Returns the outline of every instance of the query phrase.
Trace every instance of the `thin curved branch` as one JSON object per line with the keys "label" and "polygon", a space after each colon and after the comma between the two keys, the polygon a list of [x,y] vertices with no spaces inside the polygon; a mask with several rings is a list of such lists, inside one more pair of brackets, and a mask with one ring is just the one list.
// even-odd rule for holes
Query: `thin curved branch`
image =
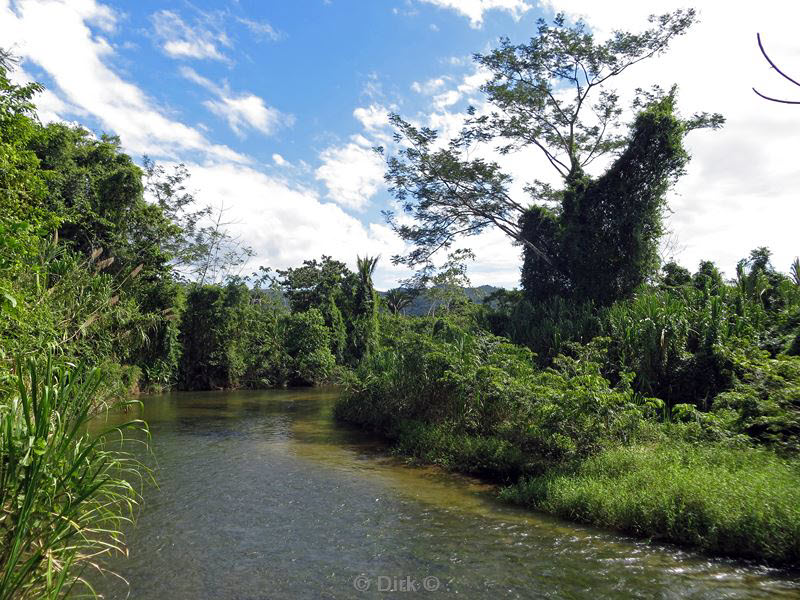
{"label": "thin curved branch", "polygon": [[800,101],[792,101],[779,99],[767,96],[761,93],[754,88],[752,88],[755,93],[762,98],[774,102],[787,104],[800,105]]}
{"label": "thin curved branch", "polygon": [[765,50],[761,41],[760,34],[761,33],[757,33],[757,39],[759,47],[763,55],[768,62],[780,75],[794,84],[800,87],[800,83],[789,76],[779,69],[767,54]]}

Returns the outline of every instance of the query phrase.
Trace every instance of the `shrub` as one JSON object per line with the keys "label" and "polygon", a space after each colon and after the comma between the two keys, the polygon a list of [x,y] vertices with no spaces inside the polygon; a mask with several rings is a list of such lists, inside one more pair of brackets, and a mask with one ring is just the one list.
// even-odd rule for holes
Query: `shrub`
{"label": "shrub", "polygon": [[781,356],[776,359],[767,358],[766,353],[751,350],[748,353],[746,346],[731,354],[731,359],[739,376],[732,389],[716,396],[713,402],[714,413],[732,418],[731,426],[738,432],[745,433],[753,439],[785,452],[800,452],[800,357]]}
{"label": "shrub", "polygon": [[312,308],[304,312],[291,314],[284,317],[284,335],[283,344],[289,359],[289,383],[293,385],[314,385],[326,382],[332,374],[336,363],[330,348],[330,332],[319,309]]}
{"label": "shrub", "polygon": [[391,343],[383,346],[356,372],[357,378],[346,390],[336,409],[337,417],[395,437],[407,421],[446,427],[453,435],[499,439],[539,461],[559,462],[577,459],[617,441],[634,439],[646,416],[626,378],[614,387],[600,374],[600,365],[587,354],[581,358],[558,357],[553,368],[537,371],[531,351],[487,333],[465,331],[446,321],[428,321],[432,333],[420,333],[409,328],[393,332]]}

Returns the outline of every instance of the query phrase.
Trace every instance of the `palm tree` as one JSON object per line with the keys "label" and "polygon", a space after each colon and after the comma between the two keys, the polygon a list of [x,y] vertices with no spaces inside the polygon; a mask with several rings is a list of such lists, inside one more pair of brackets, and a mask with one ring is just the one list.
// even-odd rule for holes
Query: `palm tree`
{"label": "palm tree", "polygon": [[387,292],[384,297],[390,311],[395,315],[401,312],[412,303],[414,296],[411,292],[403,288],[394,288]]}
{"label": "palm tree", "polygon": [[370,257],[366,256],[363,258],[357,256],[357,269],[360,282],[363,288],[372,288],[372,277],[378,261],[380,257]]}

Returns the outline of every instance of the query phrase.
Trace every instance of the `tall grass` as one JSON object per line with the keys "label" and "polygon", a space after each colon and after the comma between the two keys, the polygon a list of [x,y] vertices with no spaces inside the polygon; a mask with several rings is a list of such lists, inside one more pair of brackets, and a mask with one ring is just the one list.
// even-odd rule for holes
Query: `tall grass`
{"label": "tall grass", "polygon": [[771,563],[796,566],[800,560],[800,462],[781,458],[768,450],[730,447],[715,444],[699,445],[674,440],[655,444],[620,447],[605,450],[583,462],[575,469],[553,470],[541,476],[525,479],[502,491],[505,498],[557,516],[650,538],[695,547],[710,552],[754,559]]}
{"label": "tall grass", "polygon": [[[115,446],[125,429],[147,430],[143,421],[135,420],[90,434],[88,424],[97,408],[95,404],[102,377],[100,370],[57,366],[48,360],[18,362],[14,373],[8,376],[14,380],[14,391],[0,401],[0,565],[0,600],[15,598],[59,598],[78,588],[93,596],[93,590],[83,577],[84,571],[103,555],[123,549],[121,526],[130,519],[139,495],[130,481],[142,474],[140,463]],[[114,406],[103,406],[103,410],[121,408],[133,402],[123,401]]]}

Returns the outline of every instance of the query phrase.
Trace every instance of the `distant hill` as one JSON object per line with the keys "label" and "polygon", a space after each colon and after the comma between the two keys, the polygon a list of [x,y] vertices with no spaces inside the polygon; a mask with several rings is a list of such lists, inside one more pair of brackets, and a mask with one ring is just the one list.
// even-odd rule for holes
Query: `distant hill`
{"label": "distant hill", "polygon": [[[413,316],[423,316],[429,314],[433,302],[423,294],[415,298],[411,304],[402,311],[402,314]],[[478,304],[482,302],[484,298],[497,291],[504,288],[486,285],[476,287],[462,288],[469,299]],[[273,296],[280,303],[289,309],[289,303],[285,294],[281,290],[265,289],[260,292],[267,296]],[[378,296],[384,297],[387,292],[377,291]]]}
{"label": "distant hill", "polygon": [[[401,312],[405,315],[416,316],[427,315],[431,310],[433,302],[422,293],[407,307]],[[503,288],[487,285],[483,285],[476,287],[462,288],[469,299],[476,303],[481,303],[483,299],[492,293]],[[378,291],[378,294],[383,297],[387,293]]]}

